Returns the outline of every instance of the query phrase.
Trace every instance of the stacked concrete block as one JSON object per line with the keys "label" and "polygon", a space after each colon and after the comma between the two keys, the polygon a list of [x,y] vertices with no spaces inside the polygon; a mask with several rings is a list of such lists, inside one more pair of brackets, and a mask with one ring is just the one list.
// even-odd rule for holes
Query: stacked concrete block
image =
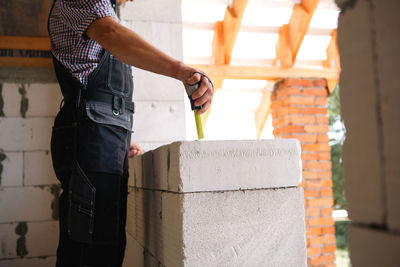
{"label": "stacked concrete block", "polygon": [[1,93],[0,97],[2,104],[0,114],[0,170],[0,266],[12,267],[17,266],[54,266],[58,239],[58,199],[61,190],[51,165],[50,144],[51,128],[62,98],[59,86],[54,83],[16,83],[9,80],[1,84]]}
{"label": "stacked concrete block", "polygon": [[356,1],[342,11],[339,20],[339,47],[342,61],[341,88],[341,99],[344,119],[347,130],[347,137],[344,149],[344,167],[349,215],[352,221],[352,225],[349,230],[350,253],[353,266],[400,266],[400,258],[398,252],[400,248],[400,199],[399,195],[400,187],[400,169],[399,165],[400,153],[399,131],[400,127],[400,79],[397,71],[400,54],[398,49],[400,42],[398,31],[400,24],[400,18],[398,14],[400,3],[395,0],[382,1],[372,0],[370,1]]}
{"label": "stacked concrete block", "polygon": [[306,256],[303,190],[298,187],[301,181],[300,145],[296,140],[265,140],[263,141],[236,141],[178,142],[158,148],[132,160],[132,171],[129,185],[127,229],[128,242],[124,267],[136,266],[306,266]]}
{"label": "stacked concrete block", "polygon": [[375,23],[376,35],[376,50],[378,75],[381,103],[383,142],[385,183],[387,207],[388,223],[390,229],[396,231],[400,231],[400,210],[399,205],[400,201],[400,197],[399,193],[400,189],[400,141],[399,137],[400,125],[400,77],[397,71],[400,60],[400,54],[398,48],[400,44],[400,37],[396,33],[399,26],[400,28],[400,19],[397,12],[392,12],[400,7],[399,1],[390,0],[383,4],[378,1],[374,1],[374,12],[376,19]]}
{"label": "stacked concrete block", "polygon": [[[136,112],[134,116],[134,130],[133,137],[141,146],[145,151],[150,150],[173,141],[185,139],[185,107],[184,103],[185,95],[185,91],[182,83],[171,78],[151,73],[140,69],[133,68],[134,84],[134,99],[136,106]],[[136,32],[146,40],[170,56],[179,60],[183,60],[182,40],[181,0],[151,0],[149,1],[136,1],[132,3],[127,3],[119,8],[120,17],[122,22],[129,28]]]}
{"label": "stacked concrete block", "polygon": [[328,266],[335,262],[335,230],[332,216],[333,204],[331,171],[330,150],[328,134],[327,98],[328,94],[326,81],[322,79],[294,79],[288,78],[277,83],[271,96],[271,109],[275,138],[296,138],[301,142],[302,154],[303,184],[305,201],[308,266]]}
{"label": "stacked concrete block", "polygon": [[[375,73],[373,58],[373,45],[371,41],[371,21],[369,11],[369,5],[367,1],[361,1],[356,8],[350,8],[340,17],[338,34],[342,68],[340,80],[342,109],[342,114],[347,128],[346,139],[343,149],[343,163],[346,177],[353,177],[345,180],[347,205],[351,220],[382,224],[384,219],[383,181],[376,178],[382,176],[382,167],[380,163],[382,156],[379,151],[382,139],[377,111]],[[353,103],[357,103],[355,112]],[[365,203],[359,206],[358,203]]]}

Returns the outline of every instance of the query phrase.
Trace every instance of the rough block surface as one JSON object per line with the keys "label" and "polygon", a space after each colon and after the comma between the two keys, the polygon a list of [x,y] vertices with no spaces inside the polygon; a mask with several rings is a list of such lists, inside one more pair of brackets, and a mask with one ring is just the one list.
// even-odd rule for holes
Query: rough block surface
{"label": "rough block surface", "polygon": [[352,266],[357,267],[381,266],[390,267],[396,267],[400,266],[400,255],[399,251],[400,247],[400,235],[375,229],[358,226],[349,226],[349,243],[351,255]]}
{"label": "rough block surface", "polygon": [[47,150],[49,150],[50,146],[51,129],[52,129],[54,118],[26,118],[28,119],[13,117],[11,118],[0,118],[0,147],[5,150],[18,151]]}
{"label": "rough block surface", "polygon": [[[373,46],[371,42],[371,16],[368,3],[364,1],[357,1],[354,8],[349,8],[340,15],[338,36],[342,70],[340,80],[342,113],[347,130],[346,139],[343,149],[343,161],[348,209],[351,220],[355,222],[383,224],[384,219],[385,203],[383,203],[383,186],[381,159],[381,151],[379,147],[379,127],[377,114],[376,91],[375,79],[377,74],[374,69]],[[353,107],[357,103],[356,111]]]}
{"label": "rough block surface", "polygon": [[173,192],[189,192],[272,188],[295,186],[299,185],[301,181],[301,171],[300,146],[297,140],[291,139],[284,140],[236,141],[177,142],[168,146],[164,146],[143,155],[141,168],[134,170],[135,186],[141,188],[167,190]]}
{"label": "rough block surface", "polygon": [[129,235],[165,266],[305,266],[306,257],[303,192],[302,188],[288,188],[284,189],[276,189],[178,194],[158,191],[137,189],[130,193],[129,201],[127,231]]}
{"label": "rough block surface", "polygon": [[24,185],[46,185],[57,184],[59,180],[57,180],[52,166],[52,162],[50,152],[45,152],[39,151],[41,152],[28,152],[24,153]]}
{"label": "rough block surface", "polygon": [[182,140],[185,136],[185,128],[184,123],[185,115],[184,109],[185,109],[183,101],[168,101],[163,102],[157,101],[152,102],[148,101],[137,101],[135,104],[136,113],[134,116],[133,128],[134,132],[132,136],[137,142],[170,142],[174,140]]}
{"label": "rough block surface", "polygon": [[[58,221],[48,221],[46,222],[24,222],[4,224],[0,224],[0,259],[7,259],[25,257],[37,257],[52,256],[56,255],[56,251],[58,242]],[[2,263],[0,260],[0,267]]]}
{"label": "rough block surface", "polygon": [[28,267],[26,266],[33,267],[54,267],[56,264],[56,258],[57,257],[54,256],[50,257],[46,257],[28,258],[18,259],[4,260],[0,260],[0,266],[3,267]]}
{"label": "rough block surface", "polygon": [[181,12],[177,12],[181,9],[181,0],[147,0],[145,1],[136,1],[132,3],[128,3],[123,6],[120,10],[120,16],[121,20],[149,21],[156,22],[182,22]]}
{"label": "rough block surface", "polygon": [[388,223],[390,229],[400,232],[400,209],[399,205],[400,201],[400,163],[400,140],[399,136],[400,126],[400,76],[397,71],[400,58],[400,54],[398,49],[400,46],[400,35],[394,34],[400,26],[400,17],[395,10],[400,10],[400,1],[393,0],[385,1],[385,5],[379,1],[375,0],[375,15],[378,19],[376,20],[377,64],[378,74],[380,89],[381,108],[384,151],[384,166],[385,175]]}
{"label": "rough block surface", "polygon": [[0,162],[3,167],[2,171],[0,171],[0,187],[17,186],[22,186],[23,182],[23,152],[1,152],[0,150],[0,154],[5,155],[5,159]]}
{"label": "rough block surface", "polygon": [[58,200],[58,191],[53,189],[52,187],[11,187],[9,188],[4,188],[0,189],[0,223],[6,222],[25,221],[43,221],[56,219],[58,215],[58,208],[56,204]]}

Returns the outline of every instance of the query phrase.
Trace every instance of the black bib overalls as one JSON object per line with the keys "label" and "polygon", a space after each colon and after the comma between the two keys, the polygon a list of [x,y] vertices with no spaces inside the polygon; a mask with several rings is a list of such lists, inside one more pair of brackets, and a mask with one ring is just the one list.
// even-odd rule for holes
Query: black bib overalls
{"label": "black bib overalls", "polygon": [[95,71],[90,75],[88,85],[84,86],[59,62],[53,57],[55,70],[64,98],[64,103],[56,117],[52,133],[51,148],[54,169],[63,189],[60,199],[60,238],[57,254],[57,266],[108,266],[113,267],[122,265],[125,247],[125,232],[128,168],[128,158],[134,108],[132,101],[133,85],[131,68],[114,57],[105,49],[101,61]]}

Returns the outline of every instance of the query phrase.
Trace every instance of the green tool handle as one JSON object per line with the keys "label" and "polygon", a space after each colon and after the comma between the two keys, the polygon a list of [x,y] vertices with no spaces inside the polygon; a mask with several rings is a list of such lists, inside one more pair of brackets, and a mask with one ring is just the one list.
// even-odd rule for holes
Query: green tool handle
{"label": "green tool handle", "polygon": [[201,117],[197,112],[197,110],[194,110],[195,119],[197,131],[198,137],[199,140],[204,138],[204,136],[202,124]]}

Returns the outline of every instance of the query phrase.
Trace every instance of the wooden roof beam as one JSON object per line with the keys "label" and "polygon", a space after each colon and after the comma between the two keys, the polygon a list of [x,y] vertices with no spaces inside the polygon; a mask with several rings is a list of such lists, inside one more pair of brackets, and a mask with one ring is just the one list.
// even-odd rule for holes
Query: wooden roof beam
{"label": "wooden roof beam", "polygon": [[266,90],[264,90],[261,100],[258,107],[255,112],[255,116],[256,136],[258,140],[263,130],[268,117],[270,113],[271,96],[271,92]]}
{"label": "wooden roof beam", "polygon": [[[229,64],[230,62],[234,46],[237,36],[241,26],[241,21],[247,4],[247,0],[233,0],[232,6],[228,6],[226,9],[223,21],[217,21],[214,27],[214,34],[212,44],[212,53],[214,60],[214,65],[222,65]],[[208,73],[213,79],[214,85],[214,96],[216,91],[221,88],[223,83],[224,77],[214,77]],[[202,115],[202,121],[204,128],[208,118],[211,111],[211,106],[206,113]]]}
{"label": "wooden roof beam", "polygon": [[242,18],[247,4],[247,0],[233,0],[232,6],[228,6],[225,12],[224,19],[225,20],[217,22],[214,29],[215,31],[213,41],[213,55],[215,59],[215,64],[219,65],[224,64],[229,64],[230,62],[234,46],[239,30],[240,30]]}
{"label": "wooden roof beam", "polygon": [[49,51],[50,49],[50,41],[48,37],[33,37],[13,36],[0,36],[0,49],[6,49],[27,50],[38,50]]}
{"label": "wooden roof beam", "polygon": [[276,47],[276,56],[275,65],[283,67],[289,67],[293,66],[297,56],[299,50],[303,40],[308,30],[310,22],[320,0],[302,0],[300,4],[295,4],[293,10],[291,17],[288,24],[284,24],[280,29],[279,36]]}
{"label": "wooden roof beam", "polygon": [[[13,36],[0,36],[0,49],[21,50],[27,50],[50,51],[50,41],[48,37],[35,37]],[[0,58],[0,67],[21,67],[44,68],[48,68],[53,66],[51,58],[20,57],[4,56]]]}
{"label": "wooden roof beam", "polygon": [[290,77],[295,78],[315,78],[338,79],[339,74],[337,70],[328,68],[321,69],[299,68],[286,68],[274,67],[252,66],[240,66],[222,65],[218,66],[214,65],[198,65],[190,64],[192,67],[203,70],[211,77],[215,79],[245,79],[268,80],[277,80]]}
{"label": "wooden roof beam", "polygon": [[[331,36],[331,40],[328,46],[326,51],[327,55],[327,59],[323,64],[324,67],[333,69],[340,73],[341,69],[340,62],[340,57],[337,42],[337,29],[333,30]],[[338,79],[328,79],[328,88],[330,93],[332,93],[338,82]]]}

